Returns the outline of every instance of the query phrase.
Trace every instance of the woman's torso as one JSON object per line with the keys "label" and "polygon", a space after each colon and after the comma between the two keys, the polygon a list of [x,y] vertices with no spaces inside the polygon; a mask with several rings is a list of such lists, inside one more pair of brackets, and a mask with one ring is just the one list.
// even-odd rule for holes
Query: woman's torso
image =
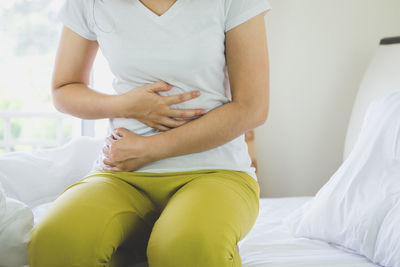
{"label": "woman's torso", "polygon": [[[119,0],[106,0],[102,1],[88,1],[95,4],[89,8],[88,18],[103,54],[107,60],[115,77],[112,86],[117,94],[121,94],[140,86],[161,81],[165,81],[174,86],[171,90],[164,92],[159,92],[160,95],[173,95],[198,89],[202,95],[191,100],[171,106],[178,109],[195,108],[204,108],[207,112],[231,101],[230,89],[225,57],[225,16],[224,1],[218,0],[177,0],[162,16],[158,16],[139,1]],[[135,171],[155,172],[205,169],[233,169],[245,171],[257,179],[254,172],[243,135],[225,144],[210,150],[161,160],[147,165]],[[120,118],[110,119],[108,134],[115,128],[123,127],[138,134],[147,136],[162,133],[134,119]],[[102,164],[102,155],[95,163],[94,168],[100,168]]]}

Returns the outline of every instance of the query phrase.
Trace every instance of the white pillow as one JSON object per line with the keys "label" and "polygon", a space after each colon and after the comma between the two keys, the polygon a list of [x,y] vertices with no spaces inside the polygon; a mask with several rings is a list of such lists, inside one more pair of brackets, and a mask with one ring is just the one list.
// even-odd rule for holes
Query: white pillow
{"label": "white pillow", "polygon": [[400,91],[395,91],[373,102],[369,107],[358,140],[349,156],[327,183],[320,190],[313,199],[306,203],[285,220],[292,230],[295,236],[321,240],[336,244],[365,256],[375,263],[387,266],[400,267],[400,141]]}
{"label": "white pillow", "polygon": [[28,208],[25,204],[17,200],[6,197],[4,191],[0,188],[0,266],[5,267],[18,267],[27,264],[27,251],[26,246],[28,239],[29,233],[33,226],[33,215],[32,210]]}
{"label": "white pillow", "polygon": [[53,149],[42,150],[30,152],[14,152],[5,154],[0,157],[0,183],[2,183],[6,193],[10,197],[25,203],[32,208],[37,205],[52,201],[70,185],[78,181],[91,171],[94,162],[100,153],[103,144],[103,140],[90,137],[79,137],[73,139],[63,146]]}

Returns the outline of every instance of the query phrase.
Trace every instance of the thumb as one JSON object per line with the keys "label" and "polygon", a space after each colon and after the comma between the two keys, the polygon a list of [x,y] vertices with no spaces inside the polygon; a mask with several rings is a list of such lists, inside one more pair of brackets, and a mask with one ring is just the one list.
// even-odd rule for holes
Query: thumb
{"label": "thumb", "polygon": [[166,91],[170,90],[173,86],[163,81],[162,81],[155,83],[151,84],[150,90],[153,92]]}

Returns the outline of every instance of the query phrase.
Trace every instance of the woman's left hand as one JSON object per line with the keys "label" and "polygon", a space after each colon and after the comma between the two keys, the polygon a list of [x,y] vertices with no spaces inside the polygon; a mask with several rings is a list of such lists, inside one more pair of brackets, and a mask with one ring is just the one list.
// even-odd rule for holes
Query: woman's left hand
{"label": "woman's left hand", "polygon": [[153,161],[149,151],[151,151],[148,146],[148,137],[138,135],[130,131],[125,128],[117,128],[113,131],[122,138],[117,139],[111,134],[106,140],[106,144],[103,148],[103,152],[105,156],[103,162],[105,165],[102,170],[105,171],[132,171],[136,170],[149,163]]}

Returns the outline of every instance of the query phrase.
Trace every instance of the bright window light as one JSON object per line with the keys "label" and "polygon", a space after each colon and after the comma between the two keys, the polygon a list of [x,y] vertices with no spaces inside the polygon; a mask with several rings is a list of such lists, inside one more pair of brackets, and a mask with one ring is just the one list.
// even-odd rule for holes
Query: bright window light
{"label": "bright window light", "polygon": [[[0,0],[0,7],[0,134],[0,153],[38,149],[51,148],[64,144],[72,138],[82,135],[90,135],[103,138],[106,134],[108,121],[107,119],[91,121],[83,120],[57,111],[52,102],[50,85],[56,52],[62,27],[61,23],[56,19],[56,15],[64,0],[47,1],[43,0]],[[113,94],[111,86],[113,77],[103,56],[100,51],[95,61],[91,87],[104,93]]]}
{"label": "bright window light", "polygon": [[[107,94],[116,94],[112,87],[113,75],[109,68],[108,63],[103,55],[100,49],[99,50],[95,60],[92,72],[92,88],[97,91]],[[101,119],[99,120],[95,120],[94,128],[94,136],[97,138],[105,138],[107,133],[108,123],[108,119]]]}

